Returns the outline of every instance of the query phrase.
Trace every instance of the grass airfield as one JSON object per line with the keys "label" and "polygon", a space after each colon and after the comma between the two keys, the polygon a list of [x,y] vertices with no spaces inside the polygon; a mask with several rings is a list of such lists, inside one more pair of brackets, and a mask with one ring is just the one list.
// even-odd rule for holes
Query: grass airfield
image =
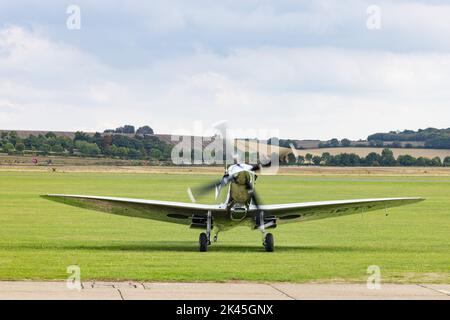
{"label": "grass airfield", "polygon": [[422,196],[426,201],[413,205],[390,209],[387,217],[383,211],[280,226],[274,230],[276,252],[266,254],[261,244],[261,234],[243,226],[219,235],[219,242],[212,245],[207,253],[197,252],[199,230],[192,230],[184,226],[112,215],[70,207],[39,198],[39,194],[56,193],[120,196],[190,202],[185,189],[220,177],[210,174],[118,173],[13,172],[1,171],[0,178],[0,280],[39,280],[66,279],[68,265],[80,265],[82,280],[204,281],[217,281],[366,282],[368,265],[378,265],[381,269],[382,281],[398,283],[450,283],[450,177],[422,176],[323,175],[317,176],[260,176],[257,182],[257,190],[265,203],[277,203],[377,197]]}

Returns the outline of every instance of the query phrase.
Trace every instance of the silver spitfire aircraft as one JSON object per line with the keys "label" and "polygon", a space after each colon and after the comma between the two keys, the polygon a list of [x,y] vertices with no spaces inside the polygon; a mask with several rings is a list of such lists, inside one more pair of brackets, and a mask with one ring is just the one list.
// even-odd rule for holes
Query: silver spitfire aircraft
{"label": "silver spitfire aircraft", "polygon": [[[194,190],[199,193],[216,190],[216,198],[222,188],[228,187],[226,199],[224,203],[214,205],[152,200],[110,197],[54,194],[42,196],[47,199],[86,209],[96,210],[113,214],[150,219],[187,225],[191,228],[204,229],[199,238],[199,251],[205,252],[211,243],[211,233],[214,232],[214,241],[217,241],[218,232],[240,225],[247,225],[262,232],[264,246],[266,251],[270,252],[274,251],[274,236],[270,233],[266,233],[266,229],[276,228],[278,224],[308,221],[310,220],[341,216],[388,208],[422,201],[422,198],[390,198],[346,200],[294,203],[261,205],[255,190],[256,172],[261,169],[263,165],[233,164],[228,167],[220,181]],[[195,201],[192,190],[188,189],[191,199]]]}

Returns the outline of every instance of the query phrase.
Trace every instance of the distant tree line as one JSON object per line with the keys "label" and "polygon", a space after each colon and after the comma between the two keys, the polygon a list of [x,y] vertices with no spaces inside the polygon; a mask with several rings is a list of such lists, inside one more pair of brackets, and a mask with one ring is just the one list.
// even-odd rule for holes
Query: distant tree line
{"label": "distant tree line", "polygon": [[395,158],[392,150],[385,148],[381,154],[373,152],[364,157],[358,155],[353,153],[344,153],[333,155],[327,152],[323,153],[322,156],[315,155],[308,153],[303,156],[294,157],[296,156],[291,153],[283,160],[282,164],[287,165],[298,165],[349,166],[384,166],[388,167],[395,166],[439,167],[443,166],[450,167],[450,156],[448,156],[443,160],[439,157],[435,157],[431,159],[426,157],[419,157],[417,158],[410,155],[401,155]]}
{"label": "distant tree line", "polygon": [[[323,141],[319,143],[318,148],[351,147],[349,146],[358,147],[373,147],[396,148],[413,148],[415,142],[419,142],[423,143],[415,148],[446,149],[450,149],[450,128],[444,129],[428,128],[426,129],[420,129],[417,131],[410,130],[398,131],[391,131],[387,133],[378,133],[368,136],[367,141],[357,141],[361,143],[355,143],[348,139],[343,139],[341,140],[334,138],[328,141]],[[288,142],[292,140],[284,140]]]}
{"label": "distant tree line", "polygon": [[320,142],[319,144],[319,148],[326,148],[345,147],[350,147],[351,145],[351,140],[345,138],[340,141],[336,138],[334,138],[330,140],[325,142]]}
{"label": "distant tree line", "polygon": [[414,147],[412,143],[407,143],[403,144],[399,141],[391,141],[387,142],[380,140],[371,140],[365,143],[362,140],[362,143],[355,144],[350,140],[345,138],[341,140],[336,139],[338,138],[334,138],[328,141],[323,141],[319,143],[318,148],[325,148],[348,147],[373,147],[382,148],[380,147],[389,148],[412,148]]}
{"label": "distant tree line", "polygon": [[146,135],[150,135],[154,134],[154,132],[152,128],[147,125],[141,127],[136,130],[134,126],[132,125],[124,125],[124,126],[116,128],[117,129],[107,129],[103,132],[105,133],[114,134],[114,133],[121,134],[129,134]]}
{"label": "distant tree line", "polygon": [[420,129],[417,131],[410,130],[398,131],[393,131],[386,133],[377,133],[369,136],[368,139],[369,142],[401,141],[419,141],[424,142],[426,148],[435,148],[450,149],[450,128],[444,129],[428,128],[426,129]]}
{"label": "distant tree line", "polygon": [[[0,136],[0,150],[5,153],[12,154],[19,154],[30,153],[38,155],[66,155],[147,160],[170,161],[171,157],[172,145],[161,140],[153,134],[147,132],[154,132],[149,126],[140,127],[136,132],[133,126],[127,125],[113,130],[121,133],[106,131],[102,134],[97,132],[93,136],[83,132],[76,132],[73,138],[58,136],[52,132],[42,135],[30,135],[25,138],[20,138],[15,131],[2,132]],[[395,158],[391,149],[386,148],[380,153],[373,152],[364,157],[353,153],[343,153],[335,155],[326,152],[319,156],[308,153],[304,156],[295,157],[292,153],[280,161],[282,165],[312,165],[335,166],[444,166],[450,166],[450,156],[443,159],[436,157],[432,158],[420,157],[416,158],[410,155],[401,155]],[[332,139],[329,146],[346,146],[351,141]],[[296,141],[293,140],[280,140],[282,146],[288,147]],[[246,152],[246,159],[255,159],[255,156],[251,157]]]}
{"label": "distant tree line", "polygon": [[[73,155],[97,157],[112,157],[126,159],[170,160],[172,146],[153,135],[145,133],[142,130],[138,133],[127,135],[116,133],[97,133],[90,135],[83,132],[76,132],[73,139],[68,137],[58,136],[52,132],[42,135],[35,136],[31,135],[22,139],[14,131],[6,132],[2,132],[0,139],[0,149],[5,153],[12,154],[34,153],[38,155]],[[153,132],[149,126],[140,128],[147,132]]]}
{"label": "distant tree line", "polygon": [[295,140],[287,139],[279,139],[274,137],[269,139],[265,142],[269,145],[276,144],[278,144],[279,147],[290,148],[292,144],[296,149],[296,142]]}
{"label": "distant tree line", "polygon": [[[351,145],[351,140],[347,139],[342,139],[340,142],[338,139],[334,138],[329,141],[321,142],[319,144],[319,148],[341,147],[350,147]],[[296,140],[286,139],[271,138],[267,140],[267,144],[270,145],[274,143],[272,142],[278,143],[278,147],[291,148],[292,145],[296,148],[298,148]]]}

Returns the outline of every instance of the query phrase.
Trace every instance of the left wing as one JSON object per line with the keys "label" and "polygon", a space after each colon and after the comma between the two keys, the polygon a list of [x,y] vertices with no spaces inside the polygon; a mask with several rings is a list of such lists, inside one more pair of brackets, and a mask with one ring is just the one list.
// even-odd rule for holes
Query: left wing
{"label": "left wing", "polygon": [[[260,205],[258,209],[263,210],[266,216],[277,216],[277,223],[297,222],[341,216],[360,213],[404,205],[419,202],[425,200],[422,198],[382,198],[380,199],[363,199],[349,200],[327,201],[268,205]],[[257,212],[257,210],[254,206],[251,211]]]}
{"label": "left wing", "polygon": [[186,203],[165,201],[125,198],[89,196],[75,195],[65,195],[51,194],[40,196],[43,198],[77,207],[99,211],[119,215],[149,219],[175,223],[187,225],[191,224],[191,218],[194,214],[197,216],[206,216],[209,210],[214,215],[226,213],[226,207],[219,205],[211,205],[192,203]]}

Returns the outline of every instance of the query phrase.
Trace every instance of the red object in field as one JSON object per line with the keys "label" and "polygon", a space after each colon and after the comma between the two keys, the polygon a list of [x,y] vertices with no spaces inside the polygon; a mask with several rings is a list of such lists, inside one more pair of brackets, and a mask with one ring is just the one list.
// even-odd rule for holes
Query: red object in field
{"label": "red object in field", "polygon": [[32,163],[36,165],[38,162],[39,161],[35,158],[33,158],[32,161]]}

